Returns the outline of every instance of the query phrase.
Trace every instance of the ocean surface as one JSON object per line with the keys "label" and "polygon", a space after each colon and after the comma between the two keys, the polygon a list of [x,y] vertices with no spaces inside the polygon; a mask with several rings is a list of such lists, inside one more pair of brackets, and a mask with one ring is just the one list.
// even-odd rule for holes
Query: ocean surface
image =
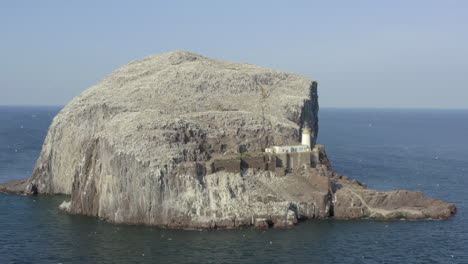
{"label": "ocean surface", "polygon": [[[404,189],[424,191],[425,195],[456,203],[459,211],[454,218],[444,221],[359,221],[313,220],[303,222],[293,229],[260,231],[251,229],[233,230],[197,231],[171,230],[140,226],[113,225],[91,217],[66,215],[56,208],[67,196],[25,196],[0,194],[0,263],[356,263],[468,263],[468,110],[392,110],[320,109],[320,120],[319,143],[325,145],[335,170],[368,184],[369,188],[381,190]],[[48,126],[61,107],[0,107],[0,182],[29,177],[39,154]]]}

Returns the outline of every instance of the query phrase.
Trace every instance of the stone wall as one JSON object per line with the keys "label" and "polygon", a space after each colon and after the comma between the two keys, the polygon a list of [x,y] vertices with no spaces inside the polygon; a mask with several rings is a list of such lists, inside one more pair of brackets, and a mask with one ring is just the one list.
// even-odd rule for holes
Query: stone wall
{"label": "stone wall", "polygon": [[314,168],[317,163],[320,159],[318,150],[314,149],[314,151],[310,152],[281,153],[273,155],[269,155],[253,157],[235,158],[228,160],[216,160],[211,163],[211,173],[222,171],[238,173],[242,170],[249,169],[256,169],[274,172],[279,176],[283,176],[288,172],[295,170],[304,170],[310,168]]}
{"label": "stone wall", "polygon": [[288,153],[289,163],[289,168],[293,170],[306,169],[311,167],[311,157],[312,152],[297,152],[295,153]]}
{"label": "stone wall", "polygon": [[229,160],[215,160],[211,165],[211,172],[214,173],[218,172],[219,171],[223,171],[236,173],[240,172],[241,168],[241,160],[239,159],[231,159]]}
{"label": "stone wall", "polygon": [[276,167],[280,167],[293,170],[308,168],[315,167],[313,160],[315,160],[315,156],[319,154],[318,153],[312,152],[297,152],[293,153],[286,153],[276,154],[277,159],[276,166]]}
{"label": "stone wall", "polygon": [[258,169],[268,171],[275,172],[277,159],[276,156],[257,156],[259,157],[254,157],[236,158],[224,160],[214,160],[211,164],[211,173],[215,173],[219,171],[222,171],[238,173],[243,169]]}
{"label": "stone wall", "polygon": [[268,170],[274,172],[276,167],[276,156],[260,156],[258,157],[252,157],[242,158],[241,161],[241,168],[246,169],[255,169]]}

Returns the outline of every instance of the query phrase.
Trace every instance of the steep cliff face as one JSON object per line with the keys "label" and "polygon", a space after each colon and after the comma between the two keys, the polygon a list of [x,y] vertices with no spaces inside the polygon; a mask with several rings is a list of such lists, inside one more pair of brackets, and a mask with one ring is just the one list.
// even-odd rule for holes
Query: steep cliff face
{"label": "steep cliff face", "polygon": [[317,134],[317,113],[318,107],[315,82],[298,75],[276,71],[247,64],[233,63],[211,59],[188,52],[176,51],[135,61],[117,70],[95,86],[91,87],[71,102],[57,115],[51,126],[31,182],[37,185],[38,193],[70,193],[75,174],[82,170],[87,149],[105,145],[110,152],[127,154],[139,162],[148,163],[156,170],[162,170],[166,175],[177,163],[210,160],[213,156],[233,153],[262,151],[265,146],[275,144],[286,144],[296,142],[299,137],[299,128],[306,124]]}
{"label": "steep cliff face", "polygon": [[[112,73],[102,81],[71,101],[53,120],[31,179],[0,185],[0,191],[53,194],[62,193],[71,195],[71,200],[62,204],[62,209],[72,213],[96,216],[117,223],[138,223],[171,227],[208,228],[234,227],[252,225],[262,228],[270,226],[281,227],[293,226],[299,219],[335,216],[339,218],[369,218],[382,219],[402,217],[415,218],[447,218],[455,212],[455,207],[438,200],[431,200],[411,192],[392,194],[367,190],[365,185],[344,178],[334,173],[322,146],[315,146],[318,130],[318,108],[317,85],[315,81],[290,73],[282,72],[247,64],[220,61],[183,51],[175,51],[134,61]],[[260,153],[266,146],[298,144],[302,127],[308,127],[312,133],[312,145],[311,162],[313,166],[295,170],[285,175],[259,169],[245,169],[240,172],[210,171],[208,165],[215,160],[226,159],[246,153]],[[416,197],[419,202],[404,200],[406,196]]]}

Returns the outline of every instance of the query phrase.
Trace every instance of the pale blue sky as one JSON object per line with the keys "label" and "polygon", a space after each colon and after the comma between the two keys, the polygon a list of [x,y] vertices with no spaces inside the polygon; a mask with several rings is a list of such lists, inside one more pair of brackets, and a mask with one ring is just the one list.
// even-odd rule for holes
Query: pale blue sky
{"label": "pale blue sky", "polygon": [[246,62],[301,74],[319,81],[320,106],[325,107],[457,108],[468,108],[468,1],[441,0],[437,1],[374,1],[142,1],[32,1],[13,0],[0,2],[0,105],[63,105],[84,90],[129,61],[149,55],[177,49],[189,50],[207,56],[231,61]]}

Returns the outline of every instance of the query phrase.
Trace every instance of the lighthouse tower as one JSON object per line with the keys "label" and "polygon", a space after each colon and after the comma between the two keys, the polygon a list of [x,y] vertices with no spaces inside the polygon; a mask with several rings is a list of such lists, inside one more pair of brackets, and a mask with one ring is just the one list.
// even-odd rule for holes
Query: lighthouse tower
{"label": "lighthouse tower", "polygon": [[311,148],[311,139],[310,130],[307,128],[303,128],[302,133],[302,139],[301,144],[304,145],[308,146],[308,148]]}

